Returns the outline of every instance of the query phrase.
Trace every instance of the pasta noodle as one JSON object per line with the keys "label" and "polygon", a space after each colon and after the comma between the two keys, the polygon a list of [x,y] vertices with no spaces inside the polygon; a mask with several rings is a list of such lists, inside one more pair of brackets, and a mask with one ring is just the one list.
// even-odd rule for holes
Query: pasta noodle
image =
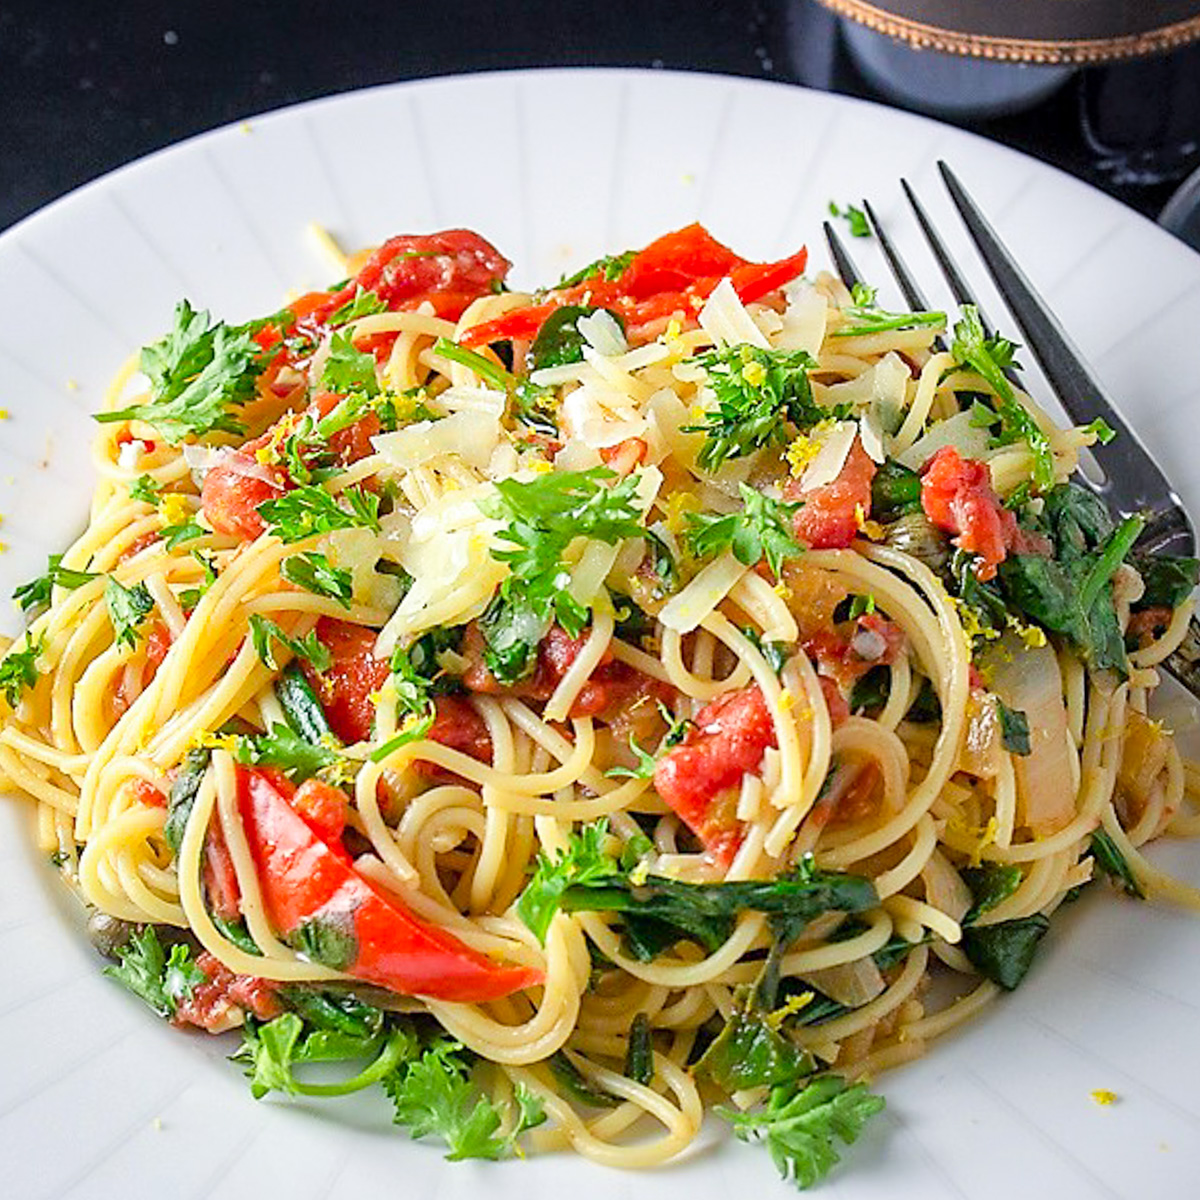
{"label": "pasta noodle", "polygon": [[[296,300],[268,321],[232,328],[180,305],[174,332],[120,374],[101,417],[89,527],[20,597],[33,619],[1,664],[0,772],[38,806],[38,837],[124,964],[158,948],[162,980],[141,994],[178,1024],[244,1029],[255,1054],[274,1021],[311,1034],[318,1010],[369,1023],[359,1045],[399,1106],[421,1070],[445,1069],[465,1088],[465,1063],[433,1027],[477,1056],[499,1131],[540,1151],[568,1147],[607,1165],[647,1167],[673,1159],[696,1137],[710,1093],[725,1091],[751,1115],[767,1091],[832,1079],[870,1115],[859,1081],[913,1057],[1021,980],[1055,908],[1103,867],[1126,891],[1200,907],[1200,895],[1151,866],[1140,847],[1163,832],[1195,832],[1199,773],[1147,712],[1162,662],[1186,634],[1195,563],[1138,558],[1134,524],[1113,524],[1069,478],[1098,429],[1060,430],[1001,373],[1006,349],[975,330],[973,314],[895,314],[825,275],[805,280],[803,253],[777,264],[749,264],[693,226],[532,296],[502,290],[508,263],[474,233],[397,238],[349,262],[349,283]],[[453,1150],[495,1157],[504,1140],[492,1129],[474,1151],[444,1132]],[[768,1043],[793,1075],[753,1070]]]}

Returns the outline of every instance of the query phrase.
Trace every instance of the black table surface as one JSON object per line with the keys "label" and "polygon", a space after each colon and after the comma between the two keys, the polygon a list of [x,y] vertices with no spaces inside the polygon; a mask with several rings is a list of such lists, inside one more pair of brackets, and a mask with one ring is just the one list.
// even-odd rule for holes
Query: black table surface
{"label": "black table surface", "polygon": [[[303,100],[387,82],[475,71],[544,66],[602,65],[696,70],[769,79],[878,99],[851,59],[835,18],[810,0],[609,0],[597,5],[576,0],[442,1],[360,0],[353,4],[296,0],[289,4],[222,0],[169,3],[27,0],[0,5],[0,229],[102,173],[192,134]],[[1118,88],[1114,111],[1125,128],[1160,127],[1164,94],[1134,68],[1129,79],[1118,70],[1080,72],[1037,108],[1005,117],[958,123],[1077,174],[1151,217],[1157,214],[1174,183],[1122,183],[1085,133],[1080,113],[1088,98]]]}

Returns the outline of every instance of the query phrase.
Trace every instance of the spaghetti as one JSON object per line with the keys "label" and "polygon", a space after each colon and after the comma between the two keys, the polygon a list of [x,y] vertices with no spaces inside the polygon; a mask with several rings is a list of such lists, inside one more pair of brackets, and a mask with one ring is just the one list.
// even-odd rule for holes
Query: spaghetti
{"label": "spaghetti", "polygon": [[[710,1094],[730,1094],[737,1135],[766,1140],[785,1172],[808,1184],[834,1161],[832,1120],[821,1148],[797,1147],[777,1122],[790,1103],[828,1107],[848,1140],[878,1105],[860,1081],[912,1057],[1022,979],[1057,907],[1102,868],[1129,892],[1197,904],[1200,896],[1152,868],[1138,848],[1157,835],[1196,828],[1197,773],[1147,711],[1163,659],[1186,633],[1196,562],[1138,557],[1136,521],[1116,524],[1069,476],[1102,427],[1061,429],[1005,376],[1012,346],[983,336],[975,314],[887,313],[869,290],[804,276],[805,256],[751,264],[693,225],[530,296],[504,290],[504,257],[468,232],[394,238],[348,266],[346,284],[302,297],[266,320],[230,327],[180,304],[174,330],[120,375],[100,419],[94,496],[87,531],[18,596],[33,620],[4,658],[0,772],[37,804],[38,840],[91,911],[124,979],[176,1024],[243,1029],[253,1088],[319,1094],[381,1083],[414,1133],[441,1131],[456,1156],[568,1147],[613,1166],[666,1163],[695,1138]],[[422,1085],[439,1072],[459,1091],[476,1087],[482,1129],[414,1112]],[[313,1083],[298,1069],[335,1035],[371,1065],[342,1085]]]}

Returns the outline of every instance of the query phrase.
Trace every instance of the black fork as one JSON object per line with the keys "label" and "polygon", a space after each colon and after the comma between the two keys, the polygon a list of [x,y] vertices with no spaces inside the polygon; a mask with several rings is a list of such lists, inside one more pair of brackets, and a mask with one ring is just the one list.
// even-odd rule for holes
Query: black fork
{"label": "black fork", "polygon": [[[1064,410],[1079,425],[1101,417],[1117,435],[1111,445],[1094,444],[1090,451],[1105,476],[1099,483],[1080,472],[1076,481],[1098,495],[1117,518],[1140,516],[1147,521],[1137,547],[1144,552],[1193,556],[1196,548],[1195,530],[1174,488],[1110,399],[1043,299],[1038,294],[978,206],[948,165],[939,161],[938,168],[949,193],[991,277]],[[906,180],[900,183],[924,237],[957,303],[976,306],[987,337],[994,333],[971,287],[925,208]],[[926,310],[930,307],[913,275],[870,203],[864,200],[864,210],[890,270],[911,310]],[[1193,616],[1185,642],[1163,663],[1192,694],[1200,700],[1200,625]],[[823,228],[836,269],[847,287],[863,281],[842,241],[827,221]]]}

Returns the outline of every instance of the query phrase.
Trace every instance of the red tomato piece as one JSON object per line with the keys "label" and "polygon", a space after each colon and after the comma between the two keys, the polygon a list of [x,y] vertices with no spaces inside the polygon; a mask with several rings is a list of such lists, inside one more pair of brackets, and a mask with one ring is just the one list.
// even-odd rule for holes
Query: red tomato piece
{"label": "red tomato piece", "polygon": [[904,648],[906,640],[902,628],[878,613],[866,613],[859,616],[852,625],[820,630],[803,641],[805,651],[817,664],[823,676],[828,676],[847,688],[874,667],[893,663]]}
{"label": "red tomato piece", "polygon": [[333,843],[340,841],[345,828],[346,819],[347,797],[341,789],[315,778],[311,778],[300,784],[290,801],[293,807],[305,820],[317,835],[326,842]]}
{"label": "red tomato piece", "polygon": [[400,993],[466,1003],[483,1003],[542,983],[540,971],[499,964],[468,948],[452,935],[415,918],[396,897],[386,894],[354,870],[349,856],[341,846],[326,844],[294,809],[266,772],[238,767],[238,790],[240,810],[259,877],[268,918],[282,937],[316,921],[341,947],[339,967],[354,976]]}
{"label": "red tomato piece", "polygon": [[834,680],[824,675],[818,675],[818,681],[830,716],[831,724],[835,729],[844,722],[850,715],[850,710],[848,702]]}
{"label": "red tomato piece", "polygon": [[[540,701],[549,700],[591,635],[587,628],[574,638],[558,625],[553,625],[539,645],[535,669],[528,678],[510,687],[499,684],[484,664],[482,635],[472,622],[467,628],[461,652],[472,664],[464,674],[463,683],[469,690],[485,694],[509,695]],[[674,689],[613,658],[607,650],[576,697],[569,712],[570,717],[603,716],[607,721],[642,697],[656,697],[668,702],[674,695]]]}
{"label": "red tomato piece", "polygon": [[975,572],[981,581],[994,578],[997,566],[1005,559],[1019,532],[1014,514],[1004,507],[992,487],[990,473],[986,463],[972,459],[963,459],[954,447],[947,445],[939,449],[926,466],[922,478],[921,500],[923,509],[932,523],[954,536],[955,545],[978,556]]}
{"label": "red tomato piece", "polygon": [[[368,413],[347,427],[332,434],[328,439],[328,447],[346,466],[369,456],[375,452],[371,439],[381,432],[382,427],[377,414]],[[319,419],[329,415],[345,397],[330,393],[322,393],[315,397],[308,411]]]}
{"label": "red tomato piece", "polygon": [[148,807],[167,808],[167,797],[163,792],[148,781],[138,776],[129,780],[124,786],[137,802]]}
{"label": "red tomato piece", "polygon": [[621,292],[632,299],[644,299],[663,292],[681,291],[697,280],[712,278],[717,280],[746,265],[747,261],[719,242],[698,222],[662,236],[640,251],[617,280]]}
{"label": "red tomato piece", "polygon": [[665,802],[676,812],[718,862],[729,864],[743,836],[736,817],[737,787],[744,775],[759,768],[766,748],[777,745],[773,722],[760,688],[754,686],[722,695],[700,710],[683,743],[669,750],[657,763],[653,785]]}
{"label": "red tomato piece", "polygon": [[206,473],[201,490],[201,507],[209,523],[216,532],[245,539],[255,539],[265,531],[265,524],[257,509],[259,505],[284,493],[291,484],[283,469],[257,463],[254,454],[270,438],[268,434],[246,444],[242,449],[230,451]]}
{"label": "red tomato piece", "polygon": [[871,509],[871,484],[876,468],[856,437],[838,476],[829,483],[806,492],[800,492],[797,481],[789,481],[784,490],[788,499],[803,499],[803,507],[795,514],[794,527],[796,536],[812,549],[847,548],[858,534],[861,522],[869,517]]}
{"label": "red tomato piece", "polygon": [[513,310],[493,320],[474,325],[463,333],[460,340],[464,346],[475,347],[501,341],[532,341],[536,336],[542,324],[564,301],[557,301]]}
{"label": "red tomato piece", "polygon": [[224,1032],[240,1022],[240,1013],[247,1012],[264,1021],[272,1019],[283,1011],[276,994],[274,983],[260,978],[233,974],[210,953],[204,952],[197,957],[196,965],[207,977],[206,981],[193,987],[190,994],[178,1002],[172,1022],[177,1026],[192,1025],[212,1033]]}
{"label": "red tomato piece", "polygon": [[373,653],[377,630],[329,617],[321,617],[315,628],[317,638],[330,650],[332,661],[328,670],[318,673],[306,660],[300,665],[320,701],[332,731],[345,742],[354,743],[370,738],[375,709],[371,694],[378,691],[387,680],[390,669],[387,660],[376,658]]}
{"label": "red tomato piece", "polygon": [[356,277],[313,312],[313,318],[322,321],[344,304],[352,300],[359,289],[372,291],[392,310],[413,309],[426,299],[432,300],[439,315],[456,320],[472,300],[489,293],[504,280],[511,265],[490,243],[472,231],[458,229],[423,235],[400,235],[389,239],[374,251]]}
{"label": "red tomato piece", "polygon": [[203,849],[202,874],[209,906],[216,915],[227,922],[237,920],[241,915],[240,888],[232,858],[219,823],[215,819],[208,828]]}
{"label": "red tomato piece", "polygon": [[[453,695],[435,696],[435,719],[428,735],[429,739],[465,754],[481,762],[490,763],[492,756],[492,743],[484,720],[465,697]],[[449,778],[454,776],[436,763],[418,759],[413,762],[413,769],[419,774],[433,778]]]}

